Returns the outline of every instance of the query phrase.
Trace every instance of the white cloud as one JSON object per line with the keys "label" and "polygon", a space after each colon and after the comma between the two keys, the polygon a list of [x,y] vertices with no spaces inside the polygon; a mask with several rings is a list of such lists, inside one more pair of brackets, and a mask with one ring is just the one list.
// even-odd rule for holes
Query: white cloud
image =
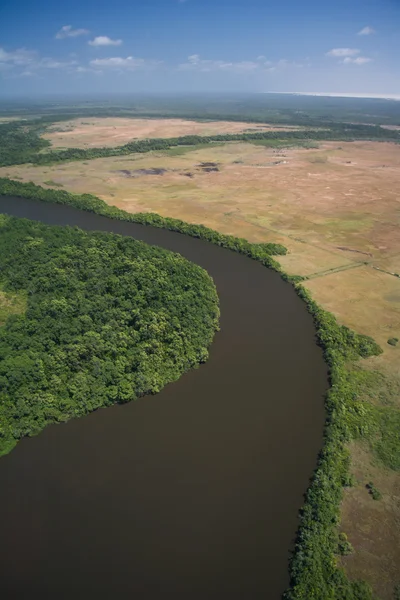
{"label": "white cloud", "polygon": [[103,73],[100,69],[96,69],[79,65],[75,68],[75,72],[79,74],[88,73],[97,74],[95,75],[100,75]]}
{"label": "white cloud", "polygon": [[193,54],[188,57],[187,62],[179,65],[178,70],[192,70],[207,71],[228,69],[232,67],[233,63],[220,60],[204,60],[199,57],[201,56],[197,54]]}
{"label": "white cloud", "polygon": [[359,31],[357,35],[363,36],[366,35],[370,35],[375,33],[375,31],[372,27],[368,26],[365,27]]}
{"label": "white cloud", "polygon": [[218,72],[248,73],[253,72],[264,73],[273,72],[291,67],[302,67],[305,65],[284,59],[274,62],[267,60],[265,56],[260,54],[255,61],[238,61],[234,62],[219,60],[210,60],[202,59],[197,53],[188,57],[187,62],[178,65],[178,70],[183,71]]}
{"label": "white cloud", "polygon": [[360,53],[360,49],[348,48],[335,48],[326,53],[327,56],[334,57],[349,57],[357,55]]}
{"label": "white cloud", "polygon": [[367,57],[360,56],[355,58],[347,57],[343,60],[344,65],[345,64],[353,64],[362,65],[368,63],[372,61],[372,59]]}
{"label": "white cloud", "polygon": [[72,25],[65,25],[59,30],[55,36],[56,39],[62,39],[70,37],[76,37],[81,35],[85,35],[89,34],[89,30],[81,28],[79,29],[72,29]]}
{"label": "white cloud", "polygon": [[187,58],[187,63],[182,63],[178,68],[182,71],[187,71],[194,70],[206,72],[213,71],[253,71],[259,67],[258,63],[251,61],[247,61],[231,62],[223,60],[205,60],[200,58],[199,54],[193,54]]}
{"label": "white cloud", "polygon": [[17,66],[22,66],[32,64],[37,58],[37,53],[34,51],[24,49],[26,48],[21,48],[11,52],[7,52],[2,48],[0,48],[0,63]]}
{"label": "white cloud", "polygon": [[372,59],[364,56],[359,56],[361,50],[353,48],[337,48],[333,49],[326,53],[326,56],[343,59],[338,62],[344,64],[351,64],[362,65],[368,63],[372,61]]}
{"label": "white cloud", "polygon": [[261,63],[265,66],[268,67],[272,65],[273,64],[270,60],[266,60],[268,59],[263,55],[261,55],[257,57],[256,60]]}
{"label": "white cloud", "polygon": [[35,64],[35,68],[57,69],[64,68],[76,65],[77,61],[74,60],[70,61],[59,61],[48,57],[44,57]]}
{"label": "white cloud", "polygon": [[233,62],[229,61],[201,59],[200,55],[195,54],[188,57],[187,62],[179,65],[177,70],[195,70],[203,72],[221,71],[222,72],[252,72],[272,65],[271,61],[266,61],[264,56],[259,56],[256,61],[239,61]]}
{"label": "white cloud", "polygon": [[76,60],[69,60],[67,61],[54,59],[50,57],[41,57],[36,51],[23,48],[18,49],[14,51],[8,52],[0,47],[0,71],[8,72],[14,76],[31,76],[45,69],[51,69],[55,70],[59,69],[70,70],[78,64]]}
{"label": "white cloud", "polygon": [[119,57],[113,57],[101,59],[95,59],[89,62],[94,67],[102,67],[118,69],[136,70],[149,68],[150,69],[155,68],[163,63],[162,61],[150,60],[141,58],[137,58],[130,56],[125,58]]}
{"label": "white cloud", "polygon": [[123,43],[121,39],[113,40],[107,36],[97,36],[92,40],[88,42],[88,44],[95,47],[104,46],[119,46]]}

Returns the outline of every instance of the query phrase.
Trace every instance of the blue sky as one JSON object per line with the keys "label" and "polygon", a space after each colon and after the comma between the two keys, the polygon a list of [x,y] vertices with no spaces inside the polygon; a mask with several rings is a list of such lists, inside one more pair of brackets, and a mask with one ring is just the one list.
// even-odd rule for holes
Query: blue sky
{"label": "blue sky", "polygon": [[46,2],[42,0],[0,0],[0,95],[19,94],[67,93],[91,94],[109,92],[189,92],[197,91],[300,92],[320,92],[354,94],[400,95],[400,0],[337,0],[330,2],[311,0],[109,0],[69,0],[65,2]]}

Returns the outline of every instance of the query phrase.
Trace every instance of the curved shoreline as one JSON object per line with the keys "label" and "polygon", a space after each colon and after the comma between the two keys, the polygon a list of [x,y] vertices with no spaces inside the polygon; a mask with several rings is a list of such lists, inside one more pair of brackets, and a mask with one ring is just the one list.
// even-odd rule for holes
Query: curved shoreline
{"label": "curved shoreline", "polygon": [[304,301],[316,327],[318,343],[323,350],[325,361],[329,368],[329,382],[331,386],[325,400],[327,419],[324,430],[324,443],[300,515],[300,522],[290,566],[290,586],[283,596],[288,600],[301,600],[312,597],[318,600],[324,600],[328,597],[336,598],[337,593],[345,600],[360,598],[372,600],[373,595],[370,586],[363,582],[350,582],[342,569],[337,567],[338,541],[338,526],[343,487],[349,479],[349,453],[345,444],[353,438],[357,438],[363,425],[359,410],[357,392],[351,382],[354,374],[350,362],[382,353],[381,348],[368,336],[360,335],[337,323],[333,315],[319,307],[304,287],[295,284],[303,278],[288,277],[270,254],[282,253],[282,248],[271,244],[251,244],[245,240],[222,234],[201,225],[195,225],[149,213],[143,214],[131,214],[108,205],[93,195],[75,195],[64,191],[43,189],[31,183],[25,184],[2,178],[0,182],[0,195],[39,199],[47,202],[73,206],[89,212],[109,216],[113,219],[148,224],[210,241],[215,244],[245,255],[279,272],[283,280],[294,282],[296,294]]}
{"label": "curved shoreline", "polygon": [[[162,587],[192,598],[203,597],[207,589],[209,598],[239,598],[249,590],[251,598],[279,598],[287,585],[287,558],[297,525],[297,515],[321,446],[324,415],[322,398],[327,386],[326,370],[321,351],[315,344],[312,319],[293,290],[277,274],[246,258],[200,240],[167,231],[109,219],[69,207],[26,200],[8,200],[8,210],[4,209],[5,200],[0,198],[0,211],[56,224],[75,224],[85,229],[110,229],[176,251],[205,268],[214,279],[221,301],[221,330],[210,349],[210,361],[199,369],[188,373],[154,397],[122,407],[114,407],[68,423],[65,427],[49,427],[36,438],[22,441],[0,464],[0,475],[10,477],[15,485],[30,489],[25,467],[28,460],[37,479],[35,489],[48,485],[49,470],[58,481],[60,468],[65,478],[76,470],[69,461],[73,445],[87,444],[95,430],[105,427],[113,440],[129,422],[134,429],[132,442],[143,461],[146,448],[162,444],[162,453],[151,463],[153,469],[166,454],[181,476],[169,482],[174,500],[168,508],[172,511],[189,484],[182,485],[182,477],[187,477],[196,493],[186,500],[198,516],[190,518],[174,513],[178,532],[169,530],[164,521],[158,524],[165,534],[153,541],[175,535],[178,555],[190,572],[185,555],[190,548],[205,560],[203,577],[194,584],[184,575],[170,579],[177,566],[167,554],[163,555],[170,568],[168,575],[161,572]],[[80,453],[80,468],[87,478],[98,467],[95,456],[86,462]],[[51,454],[65,448],[56,473],[51,470]],[[146,484],[136,463],[130,467],[136,473],[136,484],[141,490]],[[213,524],[217,537],[203,538],[217,514],[219,522]],[[187,532],[195,521],[203,525],[189,541]],[[132,550],[142,574],[148,564]],[[134,537],[145,543],[149,535],[141,537],[136,523]],[[177,443],[186,456],[179,457],[174,449]],[[107,460],[113,462],[114,448],[107,452]],[[154,427],[159,431],[156,437],[148,431]],[[211,566],[215,561],[220,565],[216,573]],[[109,539],[114,535],[105,524]],[[147,438],[138,443],[146,430]],[[62,512],[63,520],[67,519],[68,512]],[[114,459],[125,457],[117,452]],[[7,503],[7,493],[0,505]],[[8,561],[1,561],[4,570]],[[283,374],[290,371],[292,379]],[[148,514],[144,521],[150,523]]]}

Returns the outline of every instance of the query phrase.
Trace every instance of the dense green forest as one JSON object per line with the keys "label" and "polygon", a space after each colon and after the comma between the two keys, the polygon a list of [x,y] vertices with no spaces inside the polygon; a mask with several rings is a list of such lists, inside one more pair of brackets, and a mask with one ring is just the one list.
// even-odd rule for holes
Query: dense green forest
{"label": "dense green forest", "polygon": [[0,124],[0,165],[6,165],[30,162],[42,149],[50,146],[49,142],[38,135],[38,127],[32,122],[14,121],[4,123]]}
{"label": "dense green forest", "polygon": [[[400,131],[385,129],[376,125],[326,122],[322,129],[308,129],[285,131],[270,131],[233,134],[222,134],[210,136],[190,135],[172,138],[164,138],[146,139],[130,142],[120,147],[102,147],[85,149],[77,148],[71,148],[63,150],[51,150],[49,142],[40,136],[50,124],[71,118],[71,114],[54,117],[45,116],[37,119],[22,121],[12,121],[0,124],[0,166],[9,166],[15,164],[33,163],[39,165],[46,165],[60,162],[128,155],[134,153],[144,153],[152,151],[161,151],[180,146],[193,146],[216,143],[242,141],[249,142],[253,141],[258,142],[262,141],[273,145],[279,142],[302,145],[306,143],[320,141],[342,141],[365,140],[388,141],[400,143]],[[321,121],[317,124],[321,127]]]}
{"label": "dense green forest", "polygon": [[117,402],[127,402],[145,394],[157,392],[167,383],[178,379],[183,372],[207,359],[209,346],[218,327],[218,299],[214,284],[206,272],[177,254],[124,237],[105,233],[86,233],[76,228],[47,226],[39,223],[0,215],[0,271],[1,289],[11,297],[25,298],[20,315],[14,309],[0,328],[0,454],[8,452],[22,436],[35,435],[49,423],[65,421]]}

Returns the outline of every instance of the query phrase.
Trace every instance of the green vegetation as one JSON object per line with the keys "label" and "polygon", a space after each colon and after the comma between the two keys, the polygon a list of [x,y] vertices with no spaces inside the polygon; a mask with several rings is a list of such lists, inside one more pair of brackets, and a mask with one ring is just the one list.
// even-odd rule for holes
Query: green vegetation
{"label": "green vegetation", "polygon": [[[0,177],[0,195],[24,197],[43,201],[69,205],[115,219],[129,221],[160,228],[164,228],[206,240],[221,246],[241,253],[264,262],[269,266],[273,261],[270,255],[284,255],[287,251],[285,247],[279,244],[269,243],[251,244],[245,239],[219,233],[202,225],[190,224],[176,219],[164,218],[152,213],[145,213],[129,214],[122,210],[107,204],[95,196],[89,194],[75,195],[62,190],[45,189],[32,183],[24,183]],[[279,268],[279,264],[275,263],[275,268]]]}
{"label": "green vegetation", "polygon": [[47,181],[42,182],[46,185],[54,187],[63,187],[63,184],[55,182],[56,181],[51,180],[47,180]]}
{"label": "green vegetation", "polygon": [[374,407],[373,414],[373,420],[374,424],[368,437],[373,450],[376,455],[382,462],[385,466],[395,470],[400,471],[400,411],[396,408],[391,406],[387,407]]}
{"label": "green vegetation", "polygon": [[42,149],[51,146],[49,142],[38,135],[38,127],[34,125],[34,122],[22,121],[11,121],[9,122],[0,124],[0,166],[6,166],[14,164],[20,164],[29,162],[35,158]]}
{"label": "green vegetation", "polygon": [[338,529],[343,486],[351,484],[349,472],[350,457],[347,445],[351,439],[362,439],[371,444],[376,454],[384,463],[392,468],[400,468],[400,442],[398,437],[399,423],[393,420],[394,408],[383,404],[375,406],[363,401],[366,387],[374,392],[370,379],[376,376],[357,367],[357,359],[379,354],[382,350],[370,337],[356,334],[347,327],[339,325],[331,314],[321,309],[296,277],[288,277],[271,255],[284,252],[283,248],[272,244],[251,244],[247,241],[218,233],[202,226],[192,225],[173,219],[163,218],[155,214],[131,215],[108,205],[91,195],[76,196],[59,190],[45,190],[35,185],[0,179],[0,194],[20,196],[67,204],[114,218],[162,227],[204,239],[247,255],[280,272],[283,278],[293,282],[297,293],[304,301],[315,322],[318,342],[323,350],[325,359],[329,367],[330,389],[326,397],[326,407],[327,415],[324,445],[300,515],[300,524],[290,568],[291,580],[290,588],[285,595],[285,600],[373,600],[372,590],[365,582],[349,581],[343,569],[337,566],[337,556],[343,541],[339,536]]}
{"label": "green vegetation", "polygon": [[0,325],[4,324],[8,317],[13,314],[21,314],[25,312],[26,308],[26,295],[20,292],[16,293],[7,292],[2,289],[4,285],[0,284]]}
{"label": "green vegetation", "polygon": [[356,484],[356,479],[353,474],[348,473],[344,478],[343,482],[343,486],[349,488],[354,487]]}
{"label": "green vegetation", "polygon": [[394,337],[387,339],[387,343],[392,346],[396,346],[398,344],[399,340],[398,338]]}
{"label": "green vegetation", "polygon": [[[400,471],[400,412],[393,402],[393,398],[399,395],[399,386],[397,382],[380,373],[359,369],[352,365],[347,374],[347,386],[352,390],[361,412],[362,419],[357,425],[357,420],[352,422],[348,413],[348,421],[351,426],[351,434],[354,439],[362,439],[368,444],[373,454],[384,466],[393,470]],[[362,399],[371,400],[366,402]]]}
{"label": "green vegetation", "polygon": [[[165,384],[179,378],[183,372],[207,360],[209,345],[218,326],[218,299],[214,284],[206,272],[177,254],[124,237],[102,233],[86,233],[76,228],[49,227],[39,223],[0,215],[0,268],[4,289],[9,298],[19,298],[0,330],[0,455],[9,451],[22,437],[35,435],[49,423],[62,422],[114,403],[128,402],[146,394],[158,392]],[[26,311],[16,310],[26,296]]]}
{"label": "green vegetation", "polygon": [[379,500],[382,498],[382,494],[380,492],[376,487],[373,482],[369,482],[366,486],[366,487],[374,500]]}
{"label": "green vegetation", "polygon": [[[337,140],[341,141],[364,140],[392,141],[400,143],[400,135],[398,131],[385,129],[379,126],[347,123],[330,123],[328,128],[320,129],[308,129],[285,131],[269,131],[232,134],[223,134],[208,136],[187,135],[182,137],[145,139],[131,142],[119,147],[77,148],[50,150],[50,143],[39,136],[52,121],[51,117],[42,117],[41,119],[21,121],[13,121],[0,125],[0,137],[2,141],[0,152],[0,166],[9,166],[15,164],[33,163],[39,165],[47,165],[61,162],[128,155],[134,153],[144,153],[152,151],[166,151],[178,147],[196,147],[210,144],[240,141],[260,143],[270,146],[288,146],[298,145],[306,147],[312,146],[318,141]],[[59,115],[56,120],[64,120],[72,115]],[[40,152],[46,148],[47,152]]]}
{"label": "green vegetation", "polygon": [[46,165],[60,162],[128,155],[134,153],[146,153],[150,151],[166,150],[178,146],[195,146],[214,143],[245,141],[243,142],[264,141],[291,144],[322,140],[338,140],[342,141],[363,140],[400,141],[400,134],[396,131],[385,130],[380,127],[368,126],[350,125],[346,127],[337,127],[325,130],[273,131],[232,134],[219,134],[208,136],[189,135],[173,138],[158,138],[134,141],[119,147],[106,147],[82,149],[78,148],[71,148],[63,150],[55,150],[33,156],[29,162],[40,165]]}
{"label": "green vegetation", "polygon": [[337,567],[335,556],[339,545],[338,531],[340,502],[342,498],[343,486],[348,484],[349,463],[350,457],[346,445],[351,439],[369,434],[364,428],[364,418],[366,407],[359,399],[354,382],[352,363],[359,357],[367,357],[382,352],[372,339],[362,335],[357,335],[346,327],[338,325],[334,317],[319,307],[304,288],[299,285],[296,289],[307,305],[315,321],[319,343],[323,349],[325,359],[329,367],[331,386],[326,398],[327,419],[325,431],[325,441],[313,479],[306,496],[305,504],[301,512],[299,530],[294,554],[291,563],[291,586],[285,596],[286,600],[314,599],[323,600],[367,600],[373,598],[372,592],[367,584],[360,582],[350,582],[342,569]]}
{"label": "green vegetation", "polygon": [[224,144],[222,143],[200,143],[200,144],[189,146],[177,146],[169,148],[160,152],[160,155],[165,156],[181,156],[191,152],[201,150],[205,148],[221,146]]}
{"label": "green vegetation", "polygon": [[354,549],[349,541],[346,534],[342,532],[342,533],[339,534],[338,549],[338,553],[343,556],[351,555],[354,551]]}
{"label": "green vegetation", "polygon": [[63,103],[45,98],[34,101],[13,99],[0,101],[0,116],[30,118],[34,116],[45,116],[55,122],[60,120],[81,117],[100,117],[183,118],[195,120],[217,120],[244,121],[256,123],[272,123],[276,125],[298,125],[310,127],[320,127],[326,124],[339,122],[400,125],[400,109],[398,101],[385,99],[324,97],[283,94],[226,93],[222,94],[187,94],[149,95],[136,93],[128,97],[115,95],[93,98],[76,98],[64,99]]}
{"label": "green vegetation", "polygon": [[300,140],[292,141],[281,139],[253,139],[250,143],[257,146],[263,146],[269,148],[275,148],[284,150],[293,147],[298,147],[308,149],[319,149],[319,144],[312,140]]}

